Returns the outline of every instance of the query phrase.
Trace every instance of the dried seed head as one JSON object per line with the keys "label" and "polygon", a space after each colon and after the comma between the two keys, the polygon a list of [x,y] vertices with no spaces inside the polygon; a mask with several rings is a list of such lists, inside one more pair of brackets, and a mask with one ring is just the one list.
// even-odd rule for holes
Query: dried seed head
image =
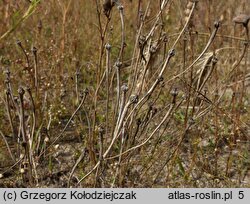
{"label": "dried seed head", "polygon": [[175,54],[175,49],[173,49],[169,50],[169,53],[168,53],[170,57],[173,57]]}
{"label": "dried seed head", "polygon": [[141,46],[145,44],[146,38],[144,35],[141,35],[139,38],[139,46]]}
{"label": "dried seed head", "polygon": [[171,90],[170,94],[174,97],[176,97],[178,94],[178,90],[179,89],[175,88]]}
{"label": "dried seed head", "polygon": [[176,102],[176,98],[178,94],[178,92],[177,88],[175,88],[169,93],[173,96],[172,103],[175,104]]}
{"label": "dried seed head", "polygon": [[84,92],[86,95],[90,93],[89,92],[88,88],[86,88],[85,87]]}
{"label": "dried seed head", "polygon": [[105,46],[106,50],[110,51],[111,50],[111,46],[108,42]]}
{"label": "dried seed head", "polygon": [[0,179],[1,179],[5,176],[3,174],[0,174]]}
{"label": "dried seed head", "polygon": [[162,36],[163,38],[163,42],[166,43],[168,42],[168,37],[166,32],[163,32]]}
{"label": "dried seed head", "polygon": [[119,5],[118,8],[120,11],[124,10],[124,9],[123,5]]}
{"label": "dried seed head", "polygon": [[137,118],[136,121],[137,126],[139,126],[142,122],[140,118]]}
{"label": "dried seed head", "polygon": [[35,56],[37,52],[37,48],[36,47],[32,47],[31,51],[32,51]]}
{"label": "dried seed head", "polygon": [[218,29],[220,25],[219,21],[215,21],[214,23],[214,27],[217,29]]}
{"label": "dried seed head", "polygon": [[157,49],[158,48],[154,45],[153,44],[150,48],[150,53],[152,54],[156,53]]}
{"label": "dried seed head", "polygon": [[113,6],[114,6],[115,2],[112,0],[104,0],[103,7],[103,11],[107,18],[108,17],[109,17],[111,11]]}
{"label": "dried seed head", "polygon": [[123,84],[121,87],[122,92],[126,93],[128,90],[128,85],[127,84]]}
{"label": "dried seed head", "polygon": [[24,95],[25,91],[23,88],[24,87],[19,87],[18,90],[19,95]]}
{"label": "dried seed head", "polygon": [[190,126],[195,124],[195,120],[192,118],[191,117],[188,121],[188,123]]}
{"label": "dried seed head", "polygon": [[248,46],[249,42],[248,41],[244,41],[243,45],[244,43],[244,46]]}
{"label": "dried seed head", "polygon": [[138,102],[138,95],[131,95],[130,98],[131,103],[135,104],[136,103]]}
{"label": "dried seed head", "polygon": [[20,40],[17,40],[16,43],[17,45],[21,46],[22,44]]}
{"label": "dried seed head", "polygon": [[9,96],[10,94],[10,89],[8,87],[5,91],[5,94]]}
{"label": "dried seed head", "polygon": [[103,135],[105,130],[103,126],[101,124],[98,128],[98,132],[102,135]]}
{"label": "dried seed head", "polygon": [[38,22],[37,29],[38,27],[39,33],[42,29],[42,21],[41,18]]}
{"label": "dried seed head", "polygon": [[118,61],[115,63],[115,67],[117,68],[121,68],[122,64],[122,62]]}
{"label": "dried seed head", "polygon": [[212,62],[214,65],[218,62],[218,58],[215,56],[213,56],[212,61]]}
{"label": "dried seed head", "polygon": [[161,82],[165,79],[161,76],[160,77],[159,76],[157,80],[159,81],[157,82]]}
{"label": "dried seed head", "polygon": [[242,14],[239,15],[234,18],[233,17],[233,22],[237,24],[244,24],[242,25],[246,27],[250,19],[250,15]]}

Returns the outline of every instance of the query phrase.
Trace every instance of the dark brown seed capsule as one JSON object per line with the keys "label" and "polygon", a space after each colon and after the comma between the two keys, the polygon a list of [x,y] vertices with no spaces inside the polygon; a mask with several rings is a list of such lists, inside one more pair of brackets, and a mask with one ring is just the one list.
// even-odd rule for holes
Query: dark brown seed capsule
{"label": "dark brown seed capsule", "polygon": [[103,11],[107,18],[108,17],[109,17],[111,11],[113,6],[114,6],[114,2],[111,0],[104,0],[103,7]]}
{"label": "dark brown seed capsule", "polygon": [[237,24],[243,24],[244,26],[248,26],[247,25],[250,19],[250,15],[242,14],[239,15],[234,18],[233,17],[233,22]]}

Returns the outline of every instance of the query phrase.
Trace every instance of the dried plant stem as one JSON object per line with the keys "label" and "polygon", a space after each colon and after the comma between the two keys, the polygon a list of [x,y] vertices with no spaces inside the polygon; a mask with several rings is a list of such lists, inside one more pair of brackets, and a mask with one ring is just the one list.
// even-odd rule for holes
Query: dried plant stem
{"label": "dried plant stem", "polygon": [[32,147],[30,145],[30,139],[26,132],[25,116],[24,111],[24,94],[25,92],[23,88],[21,87],[19,87],[18,91],[20,103],[20,121],[21,129],[23,140],[23,144],[25,151],[25,156],[27,157],[29,166],[29,171],[28,175],[30,184],[33,184],[33,178],[32,173],[33,169],[32,162],[33,157],[32,156]]}
{"label": "dried plant stem", "polygon": [[0,134],[2,137],[5,143],[11,158],[15,163],[15,158],[10,148],[5,136],[4,135],[0,129]]}
{"label": "dried plant stem", "polygon": [[180,39],[182,35],[185,31],[187,27],[188,26],[194,11],[195,7],[197,3],[198,2],[194,1],[190,12],[187,20],[182,30],[179,34],[177,38],[172,46],[171,50],[172,48],[173,50]]}
{"label": "dried plant stem", "polygon": [[119,54],[118,59],[117,61],[123,63],[123,57],[124,49],[126,45],[125,40],[125,32],[124,17],[124,9],[122,5],[120,5],[118,6],[121,22],[121,46]]}
{"label": "dried plant stem", "polygon": [[32,95],[31,90],[30,88],[27,88],[27,92],[29,96],[31,102],[32,108],[32,130],[30,138],[30,147],[32,147],[33,146],[35,130],[37,122],[36,113],[35,103]]}
{"label": "dried plant stem", "polygon": [[177,145],[172,152],[168,157],[168,158],[161,167],[153,181],[153,185],[155,183],[160,175],[160,174],[164,168],[175,155],[176,153],[179,149],[186,136],[188,131],[191,127],[193,124],[191,123],[187,126],[189,127],[186,127],[184,132]]}
{"label": "dried plant stem", "polygon": [[133,73],[129,78],[128,82],[128,86],[130,89],[129,95],[131,95],[132,92],[134,88],[138,72],[138,66],[140,59],[141,51],[140,49],[138,50],[139,38],[140,40],[142,30],[144,25],[146,16],[149,10],[150,2],[151,1],[149,1],[146,8],[145,13],[141,21],[140,28],[138,29],[136,38],[134,50],[133,52],[131,65],[134,69]]}
{"label": "dried plant stem", "polygon": [[39,158],[54,145],[63,135],[65,131],[74,117],[80,109],[83,104],[84,103],[86,98],[88,94],[88,91],[86,90],[84,95],[81,101],[76,109],[73,113],[68,121],[59,135],[55,137],[55,138],[51,144],[45,149],[40,153]]}
{"label": "dried plant stem", "polygon": [[[140,144],[133,147],[118,155],[110,157],[111,158],[106,158],[109,159],[113,159],[121,156],[122,155],[127,154],[129,152],[139,148],[145,145],[154,135],[159,129],[162,125],[171,115],[173,110],[174,110],[175,106],[175,104],[171,104],[168,111],[163,118],[159,124],[150,135],[145,141]],[[180,104],[182,102],[181,100]]]}
{"label": "dried plant stem", "polygon": [[67,186],[69,189],[70,185],[70,182],[73,175],[76,169],[79,164],[83,159],[86,154],[85,147],[82,151],[81,155],[79,157],[73,167],[70,173],[68,180]]}
{"label": "dried plant stem", "polygon": [[9,99],[10,95],[10,90],[6,90],[6,105],[7,113],[9,120],[13,136],[14,141],[16,138],[17,140],[16,136],[17,138],[17,131],[13,124],[13,121],[10,109],[10,97]]}
{"label": "dried plant stem", "polygon": [[199,56],[194,60],[192,64],[188,66],[185,70],[178,74],[173,77],[167,81],[165,82],[168,83],[174,80],[179,77],[185,73],[187,73],[201,58],[206,52],[207,51],[209,47],[212,43],[215,37],[219,27],[219,23],[217,21],[215,24],[215,28],[212,34],[211,35],[209,40],[207,44]]}
{"label": "dried plant stem", "polygon": [[35,70],[34,76],[34,80],[35,82],[34,85],[35,83],[36,95],[38,95],[38,88],[39,90],[38,83],[38,67],[37,54],[37,50],[34,46],[32,50],[32,51],[34,55],[34,72]]}
{"label": "dried plant stem", "polygon": [[27,63],[27,67],[24,68],[27,68],[30,72],[30,63],[29,58],[27,53],[22,45],[21,41],[17,41],[18,46],[20,47],[25,56]]}
{"label": "dried plant stem", "polygon": [[106,73],[106,98],[107,96],[106,101],[106,136],[108,135],[109,125],[109,80],[110,64],[110,59],[111,49],[111,45],[107,44],[106,45]]}

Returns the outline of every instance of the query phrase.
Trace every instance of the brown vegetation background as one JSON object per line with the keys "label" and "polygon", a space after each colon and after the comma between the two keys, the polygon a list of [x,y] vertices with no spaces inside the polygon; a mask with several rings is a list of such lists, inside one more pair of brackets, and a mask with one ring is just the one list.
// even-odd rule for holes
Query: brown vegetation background
{"label": "brown vegetation background", "polygon": [[0,70],[0,187],[205,187],[250,187],[250,113],[250,78],[249,31],[250,7],[249,0],[202,0],[198,1],[178,0],[125,0],[113,1],[89,0],[48,0],[44,1],[12,0],[0,0]]}

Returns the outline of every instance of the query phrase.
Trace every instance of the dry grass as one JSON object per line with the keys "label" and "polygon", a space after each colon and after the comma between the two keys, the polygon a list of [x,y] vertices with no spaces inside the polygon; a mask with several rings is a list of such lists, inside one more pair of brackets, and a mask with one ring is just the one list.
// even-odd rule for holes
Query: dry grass
{"label": "dry grass", "polygon": [[108,1],[55,0],[39,1],[11,1],[1,0],[0,5],[0,71],[0,178],[0,187],[64,187],[68,186],[81,187],[250,187],[250,159],[249,154],[250,122],[249,31],[249,20],[233,19],[241,14],[250,15],[250,8],[247,0],[238,1],[214,0],[187,1],[167,0],[133,1],[117,0],[113,5]]}

